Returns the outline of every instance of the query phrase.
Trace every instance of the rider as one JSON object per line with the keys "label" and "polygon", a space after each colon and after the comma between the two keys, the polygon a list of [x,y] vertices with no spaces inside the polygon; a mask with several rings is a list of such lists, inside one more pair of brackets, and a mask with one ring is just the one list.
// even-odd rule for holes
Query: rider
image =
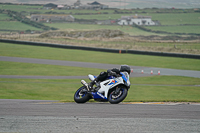
{"label": "rider", "polygon": [[131,70],[130,67],[127,65],[121,65],[120,70],[118,68],[108,69],[107,72],[102,72],[97,76],[99,77],[95,78],[92,82],[90,82],[88,86],[89,90],[92,90],[93,86],[96,82],[103,81],[109,76],[113,76],[118,77],[120,74],[120,72],[124,72],[125,71],[129,73],[129,75]]}

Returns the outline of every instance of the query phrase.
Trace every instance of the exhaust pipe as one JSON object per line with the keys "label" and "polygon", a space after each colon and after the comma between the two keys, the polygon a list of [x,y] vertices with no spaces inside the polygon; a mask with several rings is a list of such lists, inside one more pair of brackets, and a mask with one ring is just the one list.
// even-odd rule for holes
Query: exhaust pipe
{"label": "exhaust pipe", "polygon": [[81,82],[87,89],[89,91],[88,85],[85,80],[81,80]]}

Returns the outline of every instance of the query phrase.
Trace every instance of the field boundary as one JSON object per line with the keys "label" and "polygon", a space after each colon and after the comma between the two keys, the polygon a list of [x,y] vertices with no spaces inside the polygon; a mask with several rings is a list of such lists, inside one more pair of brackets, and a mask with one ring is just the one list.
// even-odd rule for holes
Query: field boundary
{"label": "field boundary", "polygon": [[132,50],[116,49],[100,48],[92,47],[78,46],[58,44],[49,43],[35,42],[26,41],[12,40],[4,39],[0,39],[0,42],[9,43],[19,44],[28,45],[36,46],[51,47],[57,48],[74,49],[82,50],[97,51],[103,52],[120,53],[138,54],[145,55],[150,55],[159,56],[174,57],[185,58],[200,59],[200,55],[188,54],[173,53],[157,52],[146,51]]}
{"label": "field boundary", "polygon": [[[169,34],[182,35],[198,36],[200,35],[200,34],[196,33],[178,33],[174,32],[176,33],[166,31],[156,30],[149,29],[145,27],[138,25],[135,24],[133,25],[132,26],[144,31],[153,33],[162,34]],[[182,26],[187,26],[185,25],[179,25]],[[162,24],[160,27],[163,26],[164,27]]]}

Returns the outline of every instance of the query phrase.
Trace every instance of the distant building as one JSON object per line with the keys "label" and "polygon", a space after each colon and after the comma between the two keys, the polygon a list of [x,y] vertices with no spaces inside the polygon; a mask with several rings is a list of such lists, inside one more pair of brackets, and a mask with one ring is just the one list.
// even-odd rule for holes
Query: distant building
{"label": "distant building", "polygon": [[74,22],[75,20],[75,19],[72,15],[58,14],[33,14],[32,16],[31,14],[31,19],[32,21],[43,22]]}
{"label": "distant building", "polygon": [[76,1],[72,7],[71,5],[71,9],[75,8],[76,9],[104,9],[109,8],[108,5],[105,5],[95,1],[96,2],[89,3],[85,5],[82,4],[80,0],[77,0],[77,3]]}
{"label": "distant building", "polygon": [[96,1],[95,1],[91,3],[88,3],[88,5],[92,6],[94,8],[106,9],[110,7],[107,5],[102,4]]}
{"label": "distant building", "polygon": [[58,4],[57,9],[62,9],[66,6],[63,5],[59,5]]}
{"label": "distant building", "polygon": [[47,3],[49,4],[46,4],[42,7],[45,9],[53,9],[57,8],[57,5],[52,3]]}
{"label": "distant building", "polygon": [[131,16],[122,16],[121,19],[120,18],[118,24],[121,25],[134,25],[132,24],[141,25],[157,25],[157,22],[152,21],[151,16],[142,16],[135,15]]}
{"label": "distant building", "polygon": [[95,1],[91,3],[89,3],[85,5],[81,3],[81,0],[77,0],[73,5],[58,5],[51,3],[49,3],[43,6],[43,9],[50,9],[48,10],[55,9],[65,10],[68,9],[105,9],[109,8],[109,6],[104,4],[98,3],[100,2]]}

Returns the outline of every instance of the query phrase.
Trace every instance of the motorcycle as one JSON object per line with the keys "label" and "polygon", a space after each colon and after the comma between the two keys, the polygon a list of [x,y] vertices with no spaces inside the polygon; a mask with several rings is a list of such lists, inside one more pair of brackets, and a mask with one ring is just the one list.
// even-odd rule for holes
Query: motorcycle
{"label": "motorcycle", "polygon": [[[120,72],[120,75],[116,76],[110,76],[105,80],[101,82],[96,82],[96,87],[93,87],[92,91],[87,88],[88,84],[83,80],[81,80],[81,83],[84,85],[81,87],[75,92],[74,97],[74,101],[77,103],[85,103],[91,99],[94,99],[95,101],[104,102],[109,102],[112,104],[117,104],[121,102],[126,98],[129,88],[130,88],[129,73],[124,71],[125,72]],[[96,77],[96,76],[89,74],[88,76],[91,81],[93,81]]]}

